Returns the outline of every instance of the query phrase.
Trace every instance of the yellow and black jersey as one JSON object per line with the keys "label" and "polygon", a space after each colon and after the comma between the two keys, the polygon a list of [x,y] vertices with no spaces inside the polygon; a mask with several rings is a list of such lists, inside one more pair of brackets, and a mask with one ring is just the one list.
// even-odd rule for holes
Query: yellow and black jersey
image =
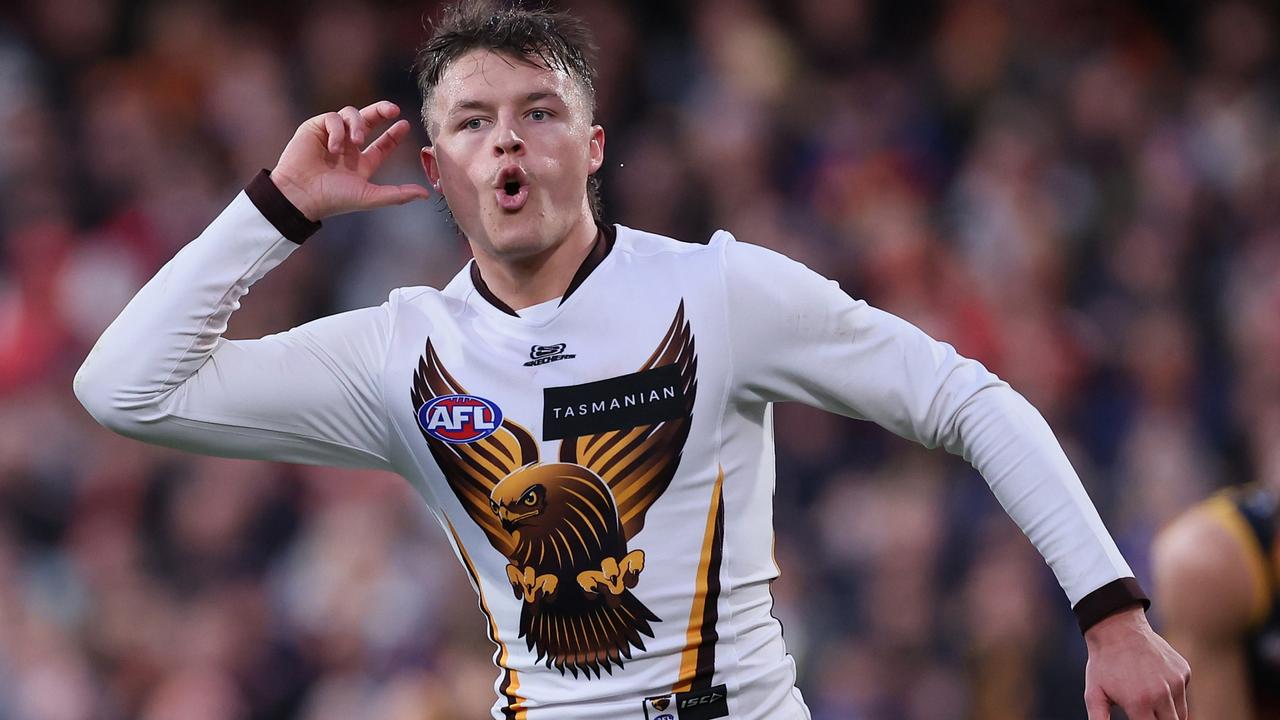
{"label": "yellow and black jersey", "polygon": [[1256,702],[1261,707],[1280,711],[1280,494],[1274,489],[1252,484],[1223,491],[1205,501],[1204,508],[1234,536],[1247,555],[1255,589],[1246,644],[1248,668]]}
{"label": "yellow and black jersey", "polygon": [[904,437],[964,456],[985,476],[997,498],[1041,552],[1085,624],[1142,594],[1041,414],[998,377],[903,320],[869,306],[797,262],[719,231],[705,244],[687,243],[618,225],[603,229],[563,297],[514,312],[489,292],[473,261],[444,288],[412,287],[393,290],[385,304],[321,319],[254,341],[220,337],[248,287],[300,248],[300,222],[264,175],[150,281],[100,339],[76,377],[76,395],[104,425],[130,436],[195,452],[389,470],[406,477],[435,514],[469,573],[497,649],[496,718],[528,719],[797,720],[807,716],[778,622],[771,616],[773,467],[772,402],[797,401],[876,423]]}

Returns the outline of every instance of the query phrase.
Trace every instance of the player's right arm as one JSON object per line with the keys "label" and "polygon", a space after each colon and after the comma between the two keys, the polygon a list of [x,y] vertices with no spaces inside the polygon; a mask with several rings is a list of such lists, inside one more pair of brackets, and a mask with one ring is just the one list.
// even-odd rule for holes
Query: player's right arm
{"label": "player's right arm", "polygon": [[1232,531],[1211,505],[1201,505],[1184,514],[1158,536],[1153,547],[1153,567],[1155,578],[1155,595],[1160,598],[1164,635],[1192,666],[1196,679],[1188,694],[1193,718],[1232,720],[1250,720],[1255,717],[1247,673],[1244,639],[1250,626],[1259,613],[1259,602],[1265,613],[1265,588],[1253,567],[1250,549],[1241,540],[1252,540]]}
{"label": "player's right arm", "polygon": [[352,108],[311,118],[298,129],[271,175],[260,174],[201,235],[186,246],[142,288],[100,338],[75,376],[74,393],[94,418],[111,430],[141,440],[204,454],[389,469],[387,431],[378,378],[390,333],[390,304],[327,317],[262,339],[228,341],[222,337],[228,320],[251,285],[294,252],[325,216],[427,197],[426,189],[417,185],[378,186],[368,179],[409,130],[407,121],[398,121],[362,151],[365,133],[399,113],[393,104],[383,101],[359,110]]}

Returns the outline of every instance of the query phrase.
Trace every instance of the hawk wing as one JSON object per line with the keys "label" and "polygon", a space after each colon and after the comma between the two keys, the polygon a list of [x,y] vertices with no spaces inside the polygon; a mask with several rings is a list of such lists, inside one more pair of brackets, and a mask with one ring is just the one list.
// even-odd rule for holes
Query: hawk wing
{"label": "hawk wing", "polygon": [[683,300],[668,331],[652,355],[639,370],[644,371],[667,365],[677,365],[685,404],[683,410],[676,418],[653,424],[583,436],[566,438],[561,445],[560,461],[584,465],[601,477],[608,485],[613,493],[624,535],[628,541],[642,529],[646,512],[653,502],[665,492],[676,472],[690,428],[696,389],[697,360],[692,332],[684,314]]}
{"label": "hawk wing", "polygon": [[[471,443],[451,444],[434,438],[419,425],[419,429],[454,493],[468,514],[485,532],[492,545],[505,556],[510,557],[515,546],[512,536],[502,528],[499,520],[490,509],[490,494],[494,486],[514,470],[538,460],[538,446],[529,431],[511,420],[504,419],[497,431],[485,438]],[[429,338],[415,374],[411,394],[415,416],[423,404],[438,396],[468,393],[442,365]]]}

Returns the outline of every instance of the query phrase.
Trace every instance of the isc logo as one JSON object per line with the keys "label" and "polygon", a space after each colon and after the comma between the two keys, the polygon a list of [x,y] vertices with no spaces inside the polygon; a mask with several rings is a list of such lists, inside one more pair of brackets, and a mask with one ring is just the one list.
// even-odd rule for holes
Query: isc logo
{"label": "isc logo", "polygon": [[448,395],[435,398],[420,407],[417,414],[418,423],[429,435],[444,442],[456,444],[475,442],[493,434],[502,423],[503,416],[500,408],[494,403],[486,399],[470,395]]}

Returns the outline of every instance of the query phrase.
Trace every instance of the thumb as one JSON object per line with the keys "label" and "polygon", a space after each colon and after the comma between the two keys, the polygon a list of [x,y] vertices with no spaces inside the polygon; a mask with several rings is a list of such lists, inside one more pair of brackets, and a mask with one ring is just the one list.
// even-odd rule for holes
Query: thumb
{"label": "thumb", "polygon": [[1109,700],[1101,690],[1097,690],[1085,693],[1085,701],[1088,720],[1110,720],[1110,704]]}
{"label": "thumb", "polygon": [[367,207],[378,207],[404,204],[417,199],[430,199],[430,193],[426,188],[420,185],[411,183],[400,185],[370,185],[366,191],[365,199]]}

